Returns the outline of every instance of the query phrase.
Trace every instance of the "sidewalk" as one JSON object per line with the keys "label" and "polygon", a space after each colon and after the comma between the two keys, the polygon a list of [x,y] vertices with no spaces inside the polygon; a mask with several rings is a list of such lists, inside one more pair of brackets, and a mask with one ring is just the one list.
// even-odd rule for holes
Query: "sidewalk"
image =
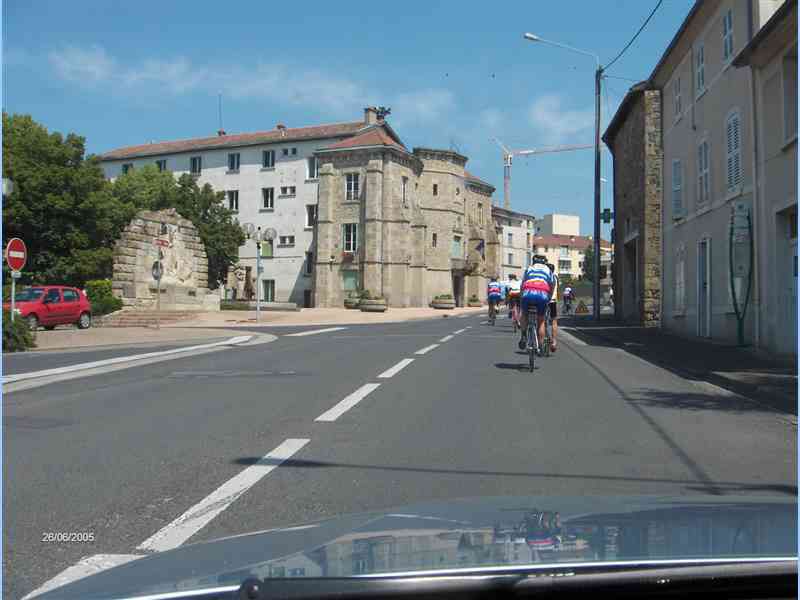
{"label": "sidewalk", "polygon": [[624,348],[628,352],[687,378],[705,381],[760,402],[780,411],[797,415],[797,365],[792,360],[776,358],[744,348],[677,336],[658,329],[624,324],[608,318],[595,323],[588,318],[563,319],[562,326],[590,345],[607,345]]}
{"label": "sidewalk", "polygon": [[[257,325],[270,326],[335,325],[347,325],[381,323],[394,323],[430,319],[455,318],[466,315],[474,315],[487,311],[486,307],[478,308],[457,308],[450,310],[442,310],[426,307],[422,308],[390,308],[384,313],[374,313],[342,308],[314,308],[288,312],[262,311]],[[166,328],[218,327],[227,327],[252,326],[257,324],[255,311],[227,311],[200,313],[191,319],[178,321],[164,326]]]}
{"label": "sidewalk", "polygon": [[191,328],[185,329],[168,328],[164,325],[160,330],[152,328],[141,327],[119,328],[92,328],[84,330],[79,330],[72,327],[47,331],[40,330],[36,332],[36,347],[30,351],[93,348],[107,346],[131,346],[139,344],[146,345],[197,340],[207,340],[229,338],[237,333],[218,329]]}

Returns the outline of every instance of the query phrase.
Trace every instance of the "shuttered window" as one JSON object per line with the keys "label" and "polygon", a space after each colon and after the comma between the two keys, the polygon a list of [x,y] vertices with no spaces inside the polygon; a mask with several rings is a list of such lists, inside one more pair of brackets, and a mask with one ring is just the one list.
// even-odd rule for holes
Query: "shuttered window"
{"label": "shuttered window", "polygon": [[682,217],[684,213],[682,187],[683,177],[681,160],[672,160],[672,202],[673,218],[676,219]]}
{"label": "shuttered window", "polygon": [[707,203],[710,197],[710,183],[709,160],[709,146],[707,141],[703,141],[698,146],[698,192],[697,201],[698,205],[703,205]]}
{"label": "shuttered window", "polygon": [[729,191],[735,191],[741,184],[742,177],[741,170],[741,120],[738,112],[733,112],[728,117],[726,121],[726,159],[727,187]]}

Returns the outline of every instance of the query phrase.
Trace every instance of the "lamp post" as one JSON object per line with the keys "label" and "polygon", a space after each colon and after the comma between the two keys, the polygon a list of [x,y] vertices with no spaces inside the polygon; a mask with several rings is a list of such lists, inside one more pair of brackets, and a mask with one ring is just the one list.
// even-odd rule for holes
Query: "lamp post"
{"label": "lamp post", "polygon": [[260,298],[260,278],[262,270],[261,263],[261,245],[265,238],[260,226],[256,227],[251,223],[244,224],[244,229],[248,239],[252,239],[255,241],[256,249],[256,322],[260,321],[260,311],[261,307]]}
{"label": "lamp post", "polygon": [[600,242],[601,184],[600,123],[600,89],[603,71],[598,54],[576,48],[557,42],[544,39],[532,33],[525,33],[523,38],[529,41],[547,44],[593,57],[596,65],[595,76],[595,138],[594,142],[595,150],[594,185],[594,248],[593,277],[594,281],[593,290],[593,318],[598,321],[600,317],[600,290],[599,286],[600,264]]}

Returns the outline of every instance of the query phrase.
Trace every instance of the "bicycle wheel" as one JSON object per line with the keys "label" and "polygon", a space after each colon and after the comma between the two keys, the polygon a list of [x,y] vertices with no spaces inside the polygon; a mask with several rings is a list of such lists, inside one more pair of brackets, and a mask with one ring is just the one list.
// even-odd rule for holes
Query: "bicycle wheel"
{"label": "bicycle wheel", "polygon": [[538,345],[537,332],[537,312],[534,310],[528,312],[528,325],[527,334],[529,361],[529,371],[533,372],[535,368],[535,357]]}

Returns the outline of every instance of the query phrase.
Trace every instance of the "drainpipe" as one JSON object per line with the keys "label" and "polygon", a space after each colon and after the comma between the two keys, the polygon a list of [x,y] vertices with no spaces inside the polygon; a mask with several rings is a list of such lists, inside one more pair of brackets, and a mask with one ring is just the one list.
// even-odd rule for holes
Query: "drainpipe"
{"label": "drainpipe", "polygon": [[[755,250],[753,256],[753,263],[751,267],[754,271],[754,348],[760,348],[761,294],[760,276],[761,272],[760,265],[761,255],[759,241],[761,239],[760,230],[761,223],[759,206],[760,202],[760,192],[761,178],[759,172],[759,133],[757,116],[758,108],[758,100],[755,71],[752,65],[748,65],[748,69],[751,97],[751,124],[753,151],[752,156],[753,189],[751,218],[753,222],[753,245]],[[752,39],[754,33],[753,10],[753,0],[748,0],[748,41]]]}

